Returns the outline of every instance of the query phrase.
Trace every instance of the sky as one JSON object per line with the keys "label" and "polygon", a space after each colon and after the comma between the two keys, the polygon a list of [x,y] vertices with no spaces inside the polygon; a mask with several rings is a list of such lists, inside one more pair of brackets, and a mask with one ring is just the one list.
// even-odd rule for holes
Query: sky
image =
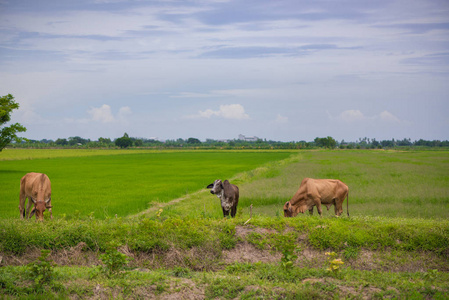
{"label": "sky", "polygon": [[378,139],[449,140],[449,1],[445,0],[315,0],[311,1],[293,0],[134,0],[0,0],[0,95],[12,94],[21,107],[11,117],[28,128],[21,136],[31,139],[53,139],[77,136],[96,140],[100,137],[115,139],[126,133],[132,137],[168,139],[186,138],[213,139],[237,139],[239,134],[277,141],[311,141],[318,137],[331,136],[337,140],[354,141],[365,137]]}

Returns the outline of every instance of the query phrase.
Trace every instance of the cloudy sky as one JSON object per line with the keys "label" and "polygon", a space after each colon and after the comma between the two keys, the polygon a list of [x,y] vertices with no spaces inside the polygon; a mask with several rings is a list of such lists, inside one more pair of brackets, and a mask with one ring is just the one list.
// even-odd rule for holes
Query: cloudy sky
{"label": "cloudy sky", "polygon": [[336,1],[322,0],[150,0],[0,0],[0,95],[13,94],[22,107],[13,114],[13,121],[22,123],[29,129],[23,136],[34,139],[80,136],[94,140],[100,137],[117,138],[125,132],[134,137],[169,139],[196,137],[200,139],[235,139],[240,134],[281,141],[310,141],[317,137],[331,136],[338,140],[354,141],[364,137],[383,139],[449,139],[449,0],[340,0]]}

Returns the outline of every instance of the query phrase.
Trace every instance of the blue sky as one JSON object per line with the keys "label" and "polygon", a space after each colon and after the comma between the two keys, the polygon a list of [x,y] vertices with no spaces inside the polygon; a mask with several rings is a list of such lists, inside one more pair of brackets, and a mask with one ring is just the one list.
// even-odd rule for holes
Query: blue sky
{"label": "blue sky", "polygon": [[169,139],[195,137],[201,139],[234,139],[240,134],[282,141],[312,140],[316,137],[331,136],[338,140],[354,141],[364,137],[383,139],[449,139],[449,4],[447,0],[330,1],[244,0],[188,1],[56,0],[0,0],[0,95],[13,94],[22,107],[13,114],[13,121],[22,123],[29,129],[23,136],[34,139],[80,136],[94,140],[100,137],[117,138],[125,132],[134,137]]}

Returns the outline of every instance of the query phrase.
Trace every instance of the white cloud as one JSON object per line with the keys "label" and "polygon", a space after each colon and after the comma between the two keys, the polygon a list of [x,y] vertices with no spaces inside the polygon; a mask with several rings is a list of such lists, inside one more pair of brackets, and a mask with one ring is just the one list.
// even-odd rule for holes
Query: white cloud
{"label": "white cloud", "polygon": [[346,122],[351,122],[362,121],[368,119],[364,115],[360,110],[346,110],[339,115],[338,118],[339,119]]}
{"label": "white cloud", "polygon": [[220,106],[219,110],[216,110],[208,109],[204,111],[199,111],[197,115],[191,116],[189,117],[192,118],[210,118],[215,116],[227,119],[234,119],[239,120],[250,119],[249,115],[245,113],[245,111],[244,107],[240,104],[230,104],[228,105],[220,105]]}
{"label": "white cloud", "polygon": [[121,107],[116,118],[113,114],[110,106],[106,104],[101,105],[103,106],[97,108],[93,107],[88,110],[87,113],[91,116],[91,120],[94,121],[102,123],[111,123],[123,120],[133,112],[131,110],[129,106]]}
{"label": "white cloud", "polygon": [[387,111],[383,111],[379,116],[380,120],[387,122],[399,123],[401,122],[400,119],[395,116],[391,113]]}
{"label": "white cloud", "polygon": [[104,104],[101,107],[97,108],[93,107],[87,111],[90,116],[91,114],[91,117],[93,121],[97,121],[103,123],[107,123],[114,122],[115,120],[114,116],[112,114],[111,107],[108,105]]}
{"label": "white cloud", "polygon": [[341,114],[334,118],[329,114],[330,119],[334,119],[350,123],[358,122],[371,121],[379,120],[382,122],[397,123],[401,123],[400,119],[390,112],[386,111],[381,112],[380,114],[372,116],[367,116],[363,114],[360,110],[354,110],[356,109],[352,110],[347,110],[342,112]]}

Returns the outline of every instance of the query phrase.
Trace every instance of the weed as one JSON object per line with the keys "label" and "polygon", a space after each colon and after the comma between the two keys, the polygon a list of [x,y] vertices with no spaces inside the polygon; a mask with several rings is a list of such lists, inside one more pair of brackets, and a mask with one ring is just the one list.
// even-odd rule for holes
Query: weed
{"label": "weed", "polygon": [[45,285],[51,284],[53,280],[55,274],[54,269],[55,264],[49,257],[51,250],[41,250],[41,254],[36,261],[31,263],[27,265],[28,271],[28,276],[34,283],[34,290],[38,291],[42,291]]}
{"label": "weed", "polygon": [[188,268],[180,267],[177,266],[170,272],[174,275],[172,276],[178,277],[189,278],[191,274],[190,270]]}
{"label": "weed", "polygon": [[360,247],[354,247],[348,246],[350,247],[345,248],[343,252],[343,255],[345,259],[356,259],[360,251]]}
{"label": "weed", "polygon": [[339,258],[337,258],[337,254],[334,252],[326,252],[325,254],[327,257],[326,261],[327,267],[326,271],[330,274],[336,278],[341,268],[340,267],[345,263]]}
{"label": "weed", "polygon": [[281,267],[285,269],[285,270],[289,270],[293,268],[294,263],[298,257],[296,253],[301,250],[297,246],[295,237],[291,234],[286,234],[288,235],[279,235],[277,238],[277,243],[276,248],[281,251],[282,255],[282,257],[280,263]]}
{"label": "weed", "polygon": [[111,242],[108,246],[107,250],[104,254],[100,255],[100,259],[105,266],[103,272],[109,277],[119,274],[129,262],[130,258],[126,255],[118,251],[117,248],[121,246],[117,243]]}

